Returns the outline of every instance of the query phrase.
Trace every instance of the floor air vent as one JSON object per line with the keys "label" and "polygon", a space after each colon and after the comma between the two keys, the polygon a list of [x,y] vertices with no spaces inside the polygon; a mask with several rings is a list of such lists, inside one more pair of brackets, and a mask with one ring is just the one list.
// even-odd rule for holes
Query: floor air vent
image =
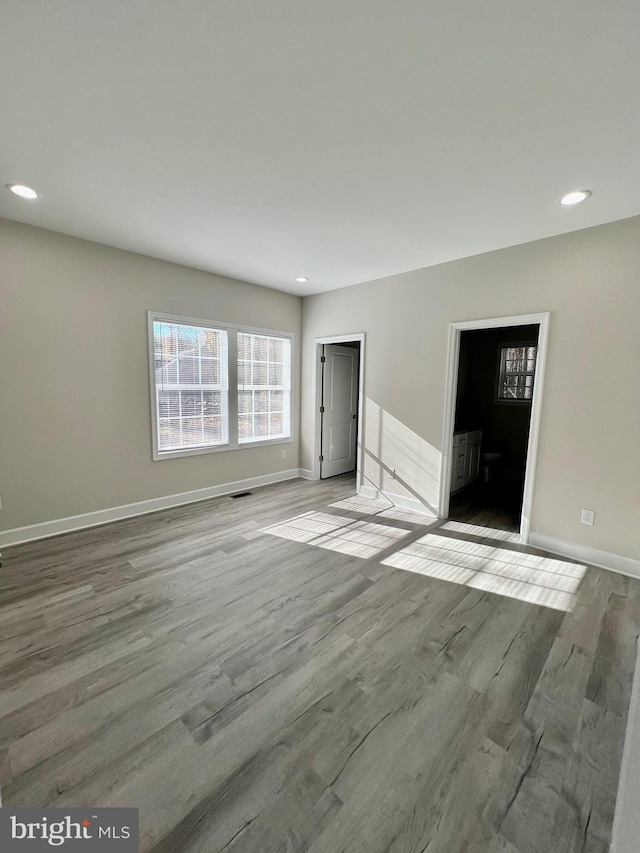
{"label": "floor air vent", "polygon": [[238,493],[229,495],[233,499],[242,498],[253,494],[252,492],[248,491]]}

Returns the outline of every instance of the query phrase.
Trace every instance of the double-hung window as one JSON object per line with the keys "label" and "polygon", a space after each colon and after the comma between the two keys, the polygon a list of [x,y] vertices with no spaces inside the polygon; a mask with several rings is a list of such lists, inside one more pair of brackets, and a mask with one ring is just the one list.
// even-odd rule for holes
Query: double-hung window
{"label": "double-hung window", "polygon": [[238,362],[238,439],[241,444],[270,439],[290,437],[290,344],[287,339],[255,333],[238,332],[237,340]]}
{"label": "double-hung window", "polygon": [[178,317],[162,316],[149,312],[153,437],[153,458],[158,459],[193,453],[200,453],[266,443],[291,440],[291,361],[292,339],[288,334]]}
{"label": "double-hung window", "polygon": [[506,345],[501,348],[498,379],[497,398],[499,402],[531,402],[533,395],[537,350],[537,345]]}

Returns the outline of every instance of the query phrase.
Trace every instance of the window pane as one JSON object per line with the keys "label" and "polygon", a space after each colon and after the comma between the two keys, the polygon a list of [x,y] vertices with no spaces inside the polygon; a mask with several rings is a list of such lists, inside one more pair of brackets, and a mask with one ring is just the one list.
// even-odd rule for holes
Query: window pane
{"label": "window pane", "polygon": [[267,385],[267,381],[268,375],[266,362],[253,362],[253,372],[252,383],[255,387],[259,385],[263,386]]}
{"label": "window pane", "polygon": [[248,413],[252,412],[253,408],[252,403],[253,392],[249,391],[239,391],[238,396],[238,413]]}
{"label": "window pane", "polygon": [[517,378],[512,376],[507,376],[505,382],[505,387],[507,392],[507,396],[509,396],[513,398],[517,398]]}
{"label": "window pane", "polygon": [[160,384],[160,387],[166,386],[177,385],[178,381],[178,360],[174,359],[156,370],[156,382]]}
{"label": "window pane", "polygon": [[252,336],[253,344],[252,359],[255,361],[267,361],[269,357],[268,353],[269,339],[263,336],[254,335]]}
{"label": "window pane", "polygon": [[160,418],[171,417],[176,417],[180,415],[179,392],[175,391],[160,391],[158,394],[158,415]]}
{"label": "window pane", "polygon": [[269,340],[269,352],[268,357],[269,361],[282,363],[283,359],[283,349],[284,343],[283,339],[271,338]]}
{"label": "window pane", "polygon": [[251,414],[243,414],[238,416],[238,424],[239,440],[249,440],[253,434],[253,419]]}
{"label": "window pane", "polygon": [[176,419],[166,420],[159,420],[158,432],[159,450],[177,449],[181,446],[180,418]]}
{"label": "window pane", "polygon": [[269,391],[255,391],[253,399],[253,410],[255,413],[260,412],[269,412]]}
{"label": "window pane", "polygon": [[156,368],[162,367],[163,365],[177,357],[178,348],[177,339],[177,326],[172,324],[155,322],[154,325],[154,347],[156,359]]}
{"label": "window pane", "polygon": [[212,330],[202,328],[200,336],[200,353],[202,357],[220,357],[220,341],[218,333]]}
{"label": "window pane", "polygon": [[270,410],[273,414],[273,412],[282,412],[284,405],[284,392],[280,391],[269,391],[270,399]]}
{"label": "window pane", "polygon": [[208,445],[215,444],[226,443],[227,439],[221,416],[215,417],[205,417],[203,420],[203,444]]}
{"label": "window pane", "polygon": [[220,363],[218,360],[208,359],[204,359],[200,361],[201,379],[201,384],[220,385]]}
{"label": "window pane", "polygon": [[239,333],[237,342],[238,352],[238,360],[251,360],[251,342],[252,336],[247,334]]}
{"label": "window pane", "polygon": [[269,364],[269,385],[273,385],[280,386],[283,384],[283,364]]}
{"label": "window pane", "polygon": [[180,385],[200,385],[199,366],[199,360],[188,355],[179,356],[178,365],[178,376]]}
{"label": "window pane", "polygon": [[269,425],[270,423],[269,434],[272,436],[280,436],[283,432],[283,416],[282,412],[277,414],[271,414],[269,418]]}
{"label": "window pane", "polygon": [[189,392],[184,391],[180,392],[181,414],[184,417],[201,414],[201,394],[199,391],[195,392]]}
{"label": "window pane", "polygon": [[198,350],[198,341],[199,333],[198,328],[181,325],[178,328],[178,332],[177,336],[178,340],[178,354],[191,353]]}
{"label": "window pane", "polygon": [[268,415],[264,414],[256,414],[254,417],[254,430],[253,434],[256,438],[268,436]]}
{"label": "window pane", "polygon": [[[223,394],[219,391],[202,391],[203,403],[203,414],[206,416],[218,415],[219,416],[223,414]],[[226,400],[226,394],[224,399]]]}
{"label": "window pane", "polygon": [[182,417],[182,445],[185,446],[202,445],[202,418],[186,418]]}

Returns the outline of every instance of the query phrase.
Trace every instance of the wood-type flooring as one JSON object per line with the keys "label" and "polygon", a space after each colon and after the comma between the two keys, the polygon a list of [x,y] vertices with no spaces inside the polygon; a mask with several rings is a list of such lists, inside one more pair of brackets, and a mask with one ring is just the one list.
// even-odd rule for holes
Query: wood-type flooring
{"label": "wood-type flooring", "polygon": [[[143,853],[285,853],[604,853],[608,850],[640,622],[640,582],[588,566],[570,613],[385,565],[382,559],[428,533],[524,554],[543,554],[510,542],[469,536],[405,514],[330,506],[354,494],[352,477],[314,483],[298,480],[259,489],[243,499],[224,497],[4,550],[0,582],[0,783],[4,806],[138,806]],[[309,512],[368,522],[337,543],[325,535],[271,535],[262,530]]]}

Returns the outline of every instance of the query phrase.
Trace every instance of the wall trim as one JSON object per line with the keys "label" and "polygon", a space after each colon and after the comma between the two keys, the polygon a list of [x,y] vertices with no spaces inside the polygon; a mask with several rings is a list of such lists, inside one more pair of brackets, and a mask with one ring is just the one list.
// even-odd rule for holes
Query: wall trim
{"label": "wall trim", "polygon": [[531,533],[529,537],[529,544],[533,547],[539,548],[544,550],[618,573],[640,579],[640,561],[631,558],[554,538],[543,534]]}
{"label": "wall trim", "polygon": [[313,473],[310,469],[305,469],[301,468],[298,469],[299,473],[299,477],[306,480],[311,480],[315,479]]}
{"label": "wall trim", "polygon": [[429,510],[416,498],[382,491],[373,486],[362,485],[357,493],[363,497],[380,500],[387,500],[396,506],[435,519],[438,517]]}
{"label": "wall trim", "polygon": [[100,525],[124,519],[230,494],[236,492],[293,479],[303,476],[299,468],[288,470],[161,497],[26,526],[0,532],[0,547],[6,547]]}

